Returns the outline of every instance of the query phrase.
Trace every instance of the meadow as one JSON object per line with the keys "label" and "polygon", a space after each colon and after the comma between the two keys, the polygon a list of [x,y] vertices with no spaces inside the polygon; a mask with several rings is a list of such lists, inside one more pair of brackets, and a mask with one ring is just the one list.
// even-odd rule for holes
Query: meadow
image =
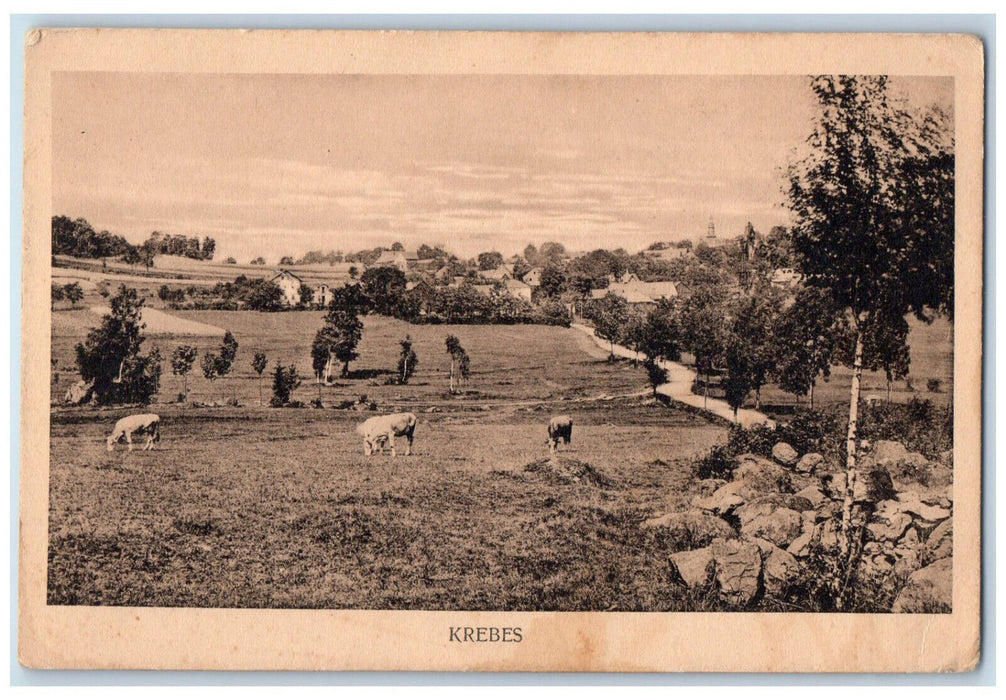
{"label": "meadow", "polygon": [[[307,404],[320,393],[311,376],[310,344],[324,314],[317,311],[283,312],[172,311],[173,316],[230,330],[240,344],[233,373],[222,380],[206,381],[196,366],[188,378],[188,403],[177,403],[183,379],[170,373],[169,356],[178,343],[195,344],[201,353],[218,349],[221,338],[148,333],[147,345],[158,344],[165,357],[160,396],[150,409],[163,417],[162,440],[155,452],[106,452],[104,440],[116,419],[136,410],[58,406],[63,391],[76,379],[72,348],[100,318],[86,308],[101,302],[91,292],[80,309],[58,308],[53,314],[54,406],[51,415],[48,596],[49,604],[386,609],[556,610],[672,610],[723,609],[723,604],[672,581],[667,555],[692,545],[686,534],[640,528],[644,519],[684,507],[695,492],[691,461],[725,438],[725,424],[652,400],[644,370],[627,361],[607,362],[605,351],[575,329],[538,326],[421,326],[370,315],[349,377],[319,389],[324,408],[267,408],[273,364],[296,364],[304,382],[292,398]],[[373,413],[335,408],[364,396],[382,412],[409,410],[420,416],[413,457],[365,456],[355,425]],[[913,377],[920,368],[949,380],[947,327],[926,326],[913,350]],[[444,337],[455,334],[472,357],[472,376],[461,395],[450,394]],[[554,465],[548,464],[544,427],[550,415],[562,412],[574,416],[573,442]],[[411,336],[420,361],[408,385],[392,383],[400,339]],[[818,401],[842,401],[848,375],[836,371]],[[254,352],[266,352],[270,365],[261,381],[250,366]],[[562,465],[590,466],[586,478],[571,478]],[[239,406],[198,406],[235,396]],[[866,386],[884,386],[875,375]]]}

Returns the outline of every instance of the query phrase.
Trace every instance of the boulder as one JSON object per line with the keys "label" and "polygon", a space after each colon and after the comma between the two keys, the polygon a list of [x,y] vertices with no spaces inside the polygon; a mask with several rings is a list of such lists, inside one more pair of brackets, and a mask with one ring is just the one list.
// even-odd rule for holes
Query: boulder
{"label": "boulder", "polygon": [[[881,467],[869,469],[858,470],[854,494],[854,500],[861,503],[865,502],[874,503],[895,498],[897,493],[894,487],[893,482],[886,468]],[[838,472],[822,476],[821,481],[824,492],[831,498],[835,500],[844,500],[846,485],[846,472]]]}
{"label": "boulder", "polygon": [[828,500],[816,509],[816,522],[823,522],[838,517],[840,517],[843,509],[843,503],[839,501],[832,501]]}
{"label": "boulder", "polygon": [[713,541],[711,547],[715,569],[715,574],[721,597],[728,602],[738,605],[746,605],[758,595],[762,562],[760,549],[753,543],[736,539],[728,540],[718,539]]}
{"label": "boulder", "polygon": [[792,554],[777,547],[772,547],[769,551],[762,549],[763,561],[763,583],[765,591],[770,595],[777,596],[783,593],[792,581],[799,576],[801,568],[797,560]]}
{"label": "boulder", "polygon": [[924,502],[916,492],[906,492],[898,495],[898,503],[897,507],[900,512],[907,513],[919,520],[934,524],[945,520],[951,516],[951,511],[947,508],[936,505],[932,505]]}
{"label": "boulder", "polygon": [[824,462],[824,457],[820,453],[808,453],[799,459],[795,466],[796,471],[803,473],[810,474],[814,473]]}
{"label": "boulder", "polygon": [[712,547],[705,547],[700,549],[677,552],[670,556],[671,564],[683,582],[689,587],[704,586],[712,580],[714,573]]}
{"label": "boulder", "polygon": [[890,519],[875,518],[865,526],[875,541],[897,541],[904,535],[907,528],[912,524],[913,520],[908,514],[899,512],[892,515]]}
{"label": "boulder", "polygon": [[64,396],[64,401],[69,404],[73,405],[77,405],[85,403],[89,400],[93,389],[93,382],[87,382],[79,380],[68,388]]}
{"label": "boulder", "polygon": [[810,503],[812,508],[817,508],[823,504],[827,499],[827,496],[816,486],[811,485],[797,492],[795,496],[805,499],[806,501]]}
{"label": "boulder", "polygon": [[704,497],[700,496],[693,499],[692,503],[695,507],[722,515],[732,512],[735,508],[745,503],[746,499],[740,492],[749,492],[744,482],[733,482],[722,485],[712,495]]}
{"label": "boulder", "polygon": [[776,508],[765,514],[758,514],[746,523],[742,522],[741,530],[743,534],[750,537],[764,539],[780,547],[786,548],[803,533],[803,518],[799,512],[786,508]]}
{"label": "boulder", "polygon": [[887,440],[878,440],[874,446],[869,457],[874,464],[880,465],[889,462],[897,462],[905,458],[910,453],[900,442]]}
{"label": "boulder", "polygon": [[839,519],[830,519],[819,525],[820,531],[820,542],[823,548],[830,550],[837,548],[840,542],[841,522]]}
{"label": "boulder", "polygon": [[769,494],[747,502],[735,509],[734,514],[742,525],[747,523],[757,517],[768,515],[779,508],[783,508],[801,512],[814,508],[809,500],[792,494]]}
{"label": "boulder", "polygon": [[829,498],[833,500],[843,500],[846,486],[846,474],[843,472],[835,472],[833,473],[823,474],[820,478],[821,488],[824,494]]}
{"label": "boulder", "polygon": [[939,524],[932,532],[926,541],[922,554],[922,563],[927,565],[940,559],[952,557],[953,551],[953,524],[952,517]]}
{"label": "boulder", "polygon": [[906,585],[896,598],[892,607],[892,613],[931,613],[948,612],[952,610],[952,558],[947,557],[939,560],[911,574]]}
{"label": "boulder", "polygon": [[702,497],[706,497],[710,496],[727,483],[724,479],[708,478],[697,481],[696,490],[698,496]]}
{"label": "boulder", "polygon": [[701,545],[708,544],[713,538],[728,538],[736,536],[736,531],[725,521],[700,510],[693,509],[688,511],[667,514],[644,521],[641,526],[645,529],[662,528],[670,529],[670,536],[677,541],[685,541]]}
{"label": "boulder", "polygon": [[788,472],[778,465],[771,461],[746,452],[738,457],[738,465],[734,472],[734,481],[743,483],[755,492],[766,493],[789,493],[793,491],[791,478]]}
{"label": "boulder", "polygon": [[799,458],[799,454],[792,446],[785,442],[779,442],[774,445],[772,449],[772,457],[779,463],[788,467],[792,467],[796,465]]}

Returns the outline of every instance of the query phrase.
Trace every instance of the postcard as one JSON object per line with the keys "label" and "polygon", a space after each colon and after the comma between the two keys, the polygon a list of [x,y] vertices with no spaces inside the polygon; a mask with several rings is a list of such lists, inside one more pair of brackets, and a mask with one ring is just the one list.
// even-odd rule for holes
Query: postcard
{"label": "postcard", "polygon": [[921,672],[972,670],[979,661],[984,61],[981,41],[967,35],[575,33],[37,29],[26,36],[19,586],[19,661],[30,668],[101,669],[552,671]]}

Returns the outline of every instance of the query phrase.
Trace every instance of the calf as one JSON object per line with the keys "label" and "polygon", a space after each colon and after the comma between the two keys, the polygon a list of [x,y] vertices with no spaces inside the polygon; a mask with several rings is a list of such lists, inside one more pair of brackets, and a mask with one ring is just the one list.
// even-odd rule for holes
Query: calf
{"label": "calf", "polygon": [[548,442],[550,454],[557,451],[560,439],[567,445],[571,443],[571,438],[573,422],[570,416],[566,415],[553,416],[548,425]]}
{"label": "calf", "polygon": [[375,416],[365,421],[357,426],[356,432],[364,437],[364,453],[369,456],[378,449],[383,450],[385,442],[390,444],[391,456],[396,456],[396,451],[394,437],[403,435],[407,440],[405,455],[411,455],[415,428],[417,421],[416,416],[411,413],[398,413],[382,416]]}
{"label": "calf", "polygon": [[132,434],[146,435],[147,439],[142,450],[152,450],[154,443],[159,442],[160,437],[159,432],[160,417],[155,414],[138,414],[121,418],[116,423],[111,434],[107,440],[107,450],[111,452],[115,443],[121,442],[123,438],[127,441],[129,451],[133,450]]}

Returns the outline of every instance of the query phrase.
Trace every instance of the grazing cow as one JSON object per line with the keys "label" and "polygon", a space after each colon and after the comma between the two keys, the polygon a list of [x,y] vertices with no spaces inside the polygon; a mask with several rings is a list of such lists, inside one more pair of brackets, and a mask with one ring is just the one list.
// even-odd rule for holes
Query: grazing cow
{"label": "grazing cow", "polygon": [[567,415],[553,416],[548,425],[548,442],[550,454],[557,451],[560,439],[567,445],[571,443],[571,439],[573,423],[572,419]]}
{"label": "grazing cow", "polygon": [[369,456],[378,449],[383,450],[386,442],[390,445],[392,457],[396,456],[395,441],[395,436],[403,436],[408,440],[405,455],[411,455],[414,433],[417,421],[416,416],[412,413],[399,413],[382,416],[375,416],[370,418],[357,426],[356,432],[364,437],[364,453]]}
{"label": "grazing cow", "polygon": [[152,450],[154,443],[160,440],[159,426],[161,418],[155,414],[138,414],[121,418],[116,423],[112,433],[107,440],[107,450],[111,452],[115,443],[121,442],[124,437],[131,452],[133,448],[132,439],[132,434],[147,435],[147,440],[142,450]]}

